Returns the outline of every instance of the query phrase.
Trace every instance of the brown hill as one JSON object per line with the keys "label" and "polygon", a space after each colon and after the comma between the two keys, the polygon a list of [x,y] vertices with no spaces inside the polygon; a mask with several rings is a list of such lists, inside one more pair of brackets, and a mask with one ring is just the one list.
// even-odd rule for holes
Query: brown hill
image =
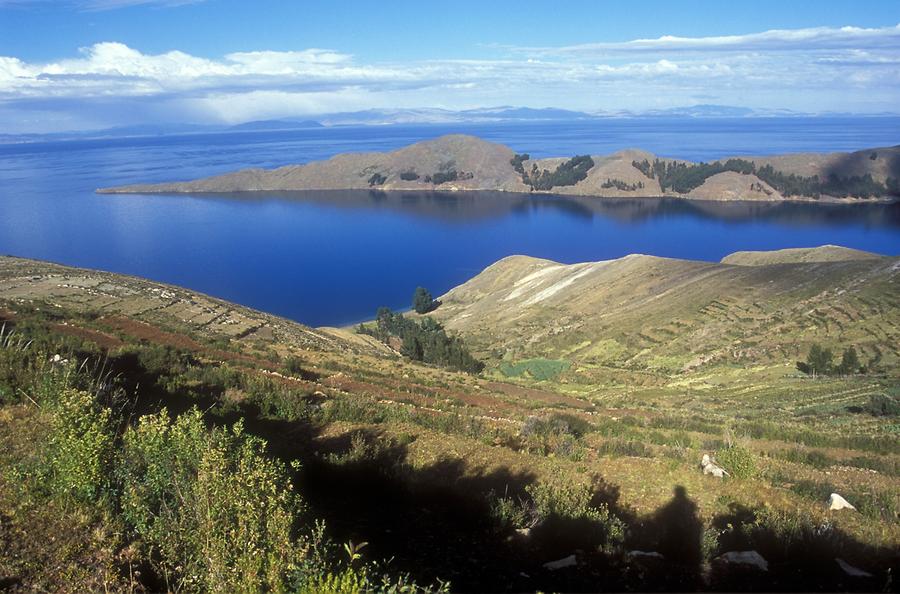
{"label": "brown hill", "polygon": [[[746,200],[763,201],[835,199],[829,192],[849,201],[855,198],[883,198],[897,191],[888,178],[900,179],[900,148],[878,148],[852,153],[808,154],[744,158],[756,171],[765,166],[774,167],[776,176],[816,177],[822,183],[834,177],[847,182],[836,186],[823,185],[820,191],[801,193],[778,187],[778,183],[747,172],[729,171],[700,173],[689,189],[669,183],[664,190],[655,171],[641,170],[635,163],[653,163],[657,158],[652,154],[634,149],[620,151],[611,155],[591,157],[593,164],[582,177],[555,179],[547,190],[533,181],[544,172],[554,174],[569,158],[523,159],[517,172],[513,151],[505,146],[465,135],[449,135],[386,153],[345,153],[326,160],[268,170],[252,169],[191,181],[123,186],[98,190],[103,193],[182,193],[373,189],[386,191],[433,190],[452,191],[465,190],[517,192],[539,192],[580,196],[611,197],[653,197],[668,196],[706,200]],[[663,164],[676,164],[691,168],[694,164],[688,161],[661,159]]]}

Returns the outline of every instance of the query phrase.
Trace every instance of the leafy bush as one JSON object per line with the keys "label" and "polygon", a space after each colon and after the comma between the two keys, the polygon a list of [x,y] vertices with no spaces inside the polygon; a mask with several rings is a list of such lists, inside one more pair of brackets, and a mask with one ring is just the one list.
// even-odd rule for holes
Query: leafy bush
{"label": "leafy bush", "polygon": [[719,465],[721,466],[733,477],[742,479],[751,477],[756,472],[756,464],[755,457],[750,450],[742,446],[735,444],[719,450],[716,454],[716,459]]}
{"label": "leafy bush", "polygon": [[109,409],[102,408],[90,393],[74,389],[65,389],[55,397],[45,402],[45,410],[49,415],[49,437],[38,471],[45,486],[53,495],[83,503],[96,502],[109,488],[109,471],[113,454],[113,434]]}
{"label": "leafy bush", "polygon": [[300,510],[299,499],[292,491],[283,466],[264,455],[265,441],[244,434],[240,421],[229,431],[206,428],[200,412],[195,409],[172,421],[166,412],[143,417],[137,427],[125,432],[119,478],[122,485],[122,513],[127,522],[151,549],[151,556],[171,587],[190,590],[233,591],[250,589],[283,590],[290,572],[301,565],[304,548],[290,538],[294,514]]}
{"label": "leafy bush", "polygon": [[520,432],[520,437],[524,447],[527,451],[544,455],[555,455],[577,460],[583,459],[584,449],[577,439],[591,428],[587,422],[571,415],[556,414],[549,417],[540,417],[534,416],[527,418]]}
{"label": "leafy bush", "polygon": [[624,541],[626,525],[623,521],[610,512],[606,504],[591,505],[592,491],[587,485],[570,484],[536,483],[526,487],[526,491],[531,498],[533,503],[535,516],[540,523],[564,530],[578,526],[580,534],[571,536],[600,546],[608,552],[620,547]]}
{"label": "leafy bush", "polygon": [[654,455],[653,450],[649,448],[643,443],[639,441],[631,439],[607,439],[597,447],[597,452],[602,455],[639,457],[652,458]]}
{"label": "leafy bush", "polygon": [[824,452],[820,450],[807,451],[800,449],[792,449],[782,452],[779,456],[789,461],[812,466],[818,469],[825,469],[837,463],[837,461],[829,456]]}
{"label": "leafy bush", "polygon": [[886,394],[878,394],[869,396],[869,400],[863,408],[869,415],[880,417],[896,417],[900,416],[900,399]]}
{"label": "leafy bush", "polygon": [[488,502],[491,516],[501,531],[516,529],[531,528],[538,520],[533,503],[523,499],[518,499],[508,496],[498,496],[492,490],[488,495]]}

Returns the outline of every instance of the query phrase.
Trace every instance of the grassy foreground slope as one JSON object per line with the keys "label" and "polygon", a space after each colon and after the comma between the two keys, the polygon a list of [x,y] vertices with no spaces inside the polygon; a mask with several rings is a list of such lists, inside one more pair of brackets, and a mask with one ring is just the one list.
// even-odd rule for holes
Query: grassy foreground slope
{"label": "grassy foreground slope", "polygon": [[[896,409],[896,258],[748,267],[635,257],[609,263],[563,267],[536,259],[508,258],[445,297],[433,315],[461,334],[489,365],[480,377],[409,363],[387,346],[347,331],[314,329],[178,288],[129,277],[11,258],[0,258],[0,316],[5,324],[0,355],[0,580],[18,589],[225,590],[239,577],[247,590],[377,591],[448,580],[455,591],[892,589],[900,544],[900,450]],[[814,340],[832,347],[855,343],[864,363],[883,355],[867,374],[811,379],[792,368]],[[176,449],[215,444],[197,467],[179,467],[151,438],[156,430],[187,436]],[[180,491],[205,495],[184,500],[179,513],[146,516],[171,481],[152,482],[174,468]],[[727,552],[755,550],[769,563],[766,571],[727,562]],[[723,480],[703,475],[698,465],[703,453],[713,454],[733,475]],[[690,339],[657,331],[667,316],[682,321]],[[282,520],[251,531],[253,509],[266,509]],[[198,531],[207,514],[187,514],[207,500],[224,513]],[[828,511],[825,501],[834,490],[859,510]],[[69,464],[68,451],[93,452],[96,465]],[[838,325],[826,303],[857,315],[855,323]],[[234,546],[250,533],[266,560]],[[300,500],[260,498],[260,493],[285,493],[289,485]],[[763,318],[799,312],[773,330]],[[271,469],[245,481],[239,468]],[[180,424],[166,431],[161,408]],[[67,420],[93,420],[72,432]],[[758,340],[754,348],[734,346],[734,341]],[[868,574],[851,575],[837,559]],[[229,501],[249,501],[241,513]],[[229,429],[240,419],[244,433]]]}

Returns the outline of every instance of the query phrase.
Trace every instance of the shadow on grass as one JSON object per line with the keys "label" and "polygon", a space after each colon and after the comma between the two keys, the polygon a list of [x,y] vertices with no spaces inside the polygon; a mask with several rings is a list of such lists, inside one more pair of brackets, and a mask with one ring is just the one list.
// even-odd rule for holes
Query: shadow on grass
{"label": "shadow on grass", "polygon": [[[898,565],[897,552],[869,547],[831,526],[816,526],[784,518],[774,520],[758,511],[734,505],[711,522],[718,539],[707,552],[713,557],[729,551],[757,550],[769,563],[769,571],[715,562],[709,565],[704,557],[704,532],[697,506],[684,487],[676,486],[671,500],[651,515],[639,517],[621,504],[618,487],[595,476],[591,504],[604,505],[628,526],[624,550],[601,552],[609,537],[602,526],[586,519],[550,516],[524,535],[502,525],[491,511],[490,492],[524,500],[537,480],[535,473],[498,469],[473,468],[465,459],[444,457],[426,464],[409,462],[408,443],[387,436],[377,424],[338,435],[324,435],[325,426],[307,419],[287,420],[263,414],[257,406],[244,403],[221,408],[224,390],[217,386],[192,386],[189,397],[160,385],[159,376],[145,369],[139,360],[129,355],[115,361],[115,370],[128,377],[140,395],[134,416],[166,406],[174,416],[194,406],[220,413],[207,415],[210,424],[225,425],[243,418],[248,431],[268,441],[270,453],[286,462],[299,460],[303,468],[294,480],[308,507],[307,522],[320,518],[327,522],[329,536],[338,542],[370,543],[363,555],[372,560],[389,559],[390,572],[407,572],[420,583],[433,583],[436,578],[451,581],[454,591],[593,591],[606,590],[675,591],[712,590],[768,591],[856,591],[897,589],[888,579]],[[837,557],[874,575],[870,578],[849,576],[838,564]],[[551,571],[543,564],[575,555],[574,565]],[[662,556],[626,554],[626,549],[657,553]],[[315,408],[314,396],[297,394]]]}

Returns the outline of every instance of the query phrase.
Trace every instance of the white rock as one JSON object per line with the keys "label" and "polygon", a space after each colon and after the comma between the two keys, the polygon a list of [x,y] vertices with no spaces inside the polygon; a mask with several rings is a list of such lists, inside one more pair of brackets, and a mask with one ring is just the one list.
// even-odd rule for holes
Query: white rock
{"label": "white rock", "polygon": [[837,493],[832,493],[828,500],[828,505],[830,510],[852,509],[855,510],[856,508],[852,505],[845,499]]}
{"label": "white rock", "polygon": [[701,466],[704,475],[711,475],[718,478],[722,478],[729,474],[724,469],[716,464],[708,454],[704,454],[701,460]]}
{"label": "white rock", "polygon": [[560,569],[577,565],[576,556],[573,554],[558,560],[545,563],[543,567],[552,571]]}
{"label": "white rock", "polygon": [[732,564],[753,566],[763,571],[768,571],[768,563],[757,551],[751,550],[749,551],[731,551],[721,555],[716,559],[727,563]]}
{"label": "white rock", "polygon": [[842,559],[840,558],[835,558],[835,560],[840,567],[848,576],[857,577],[874,577],[871,573],[865,571],[851,565]]}

